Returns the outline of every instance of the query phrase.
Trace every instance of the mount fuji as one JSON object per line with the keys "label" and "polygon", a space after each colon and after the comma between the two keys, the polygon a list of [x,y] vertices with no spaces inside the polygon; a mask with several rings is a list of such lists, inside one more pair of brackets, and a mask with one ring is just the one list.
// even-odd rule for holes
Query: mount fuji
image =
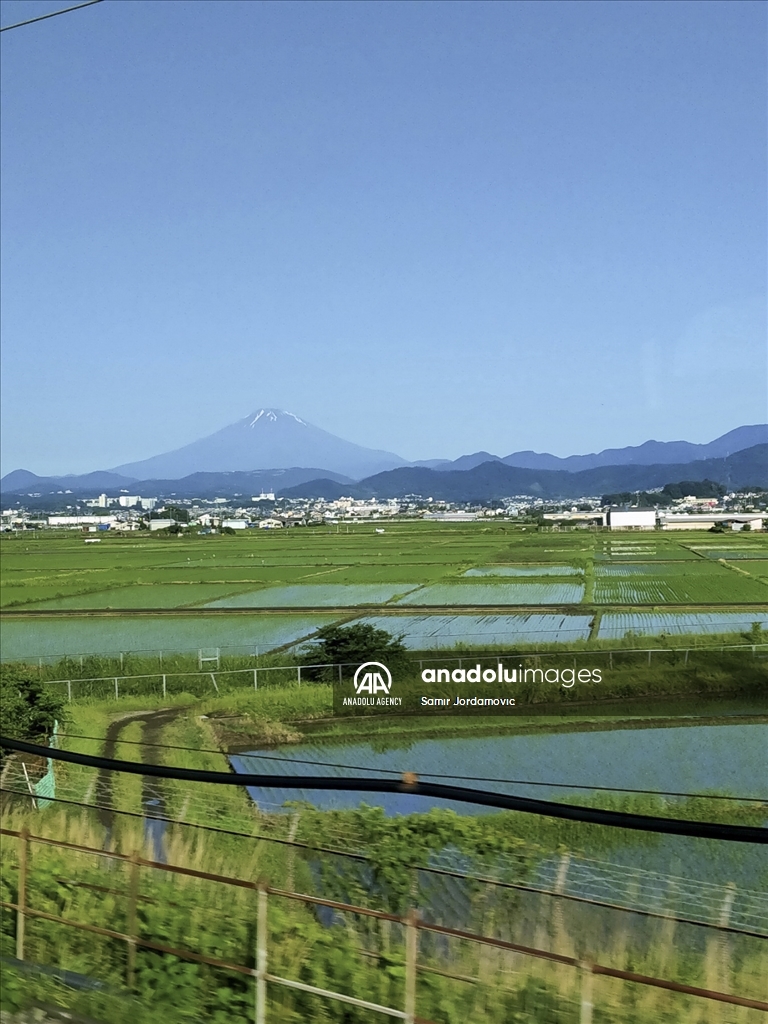
{"label": "mount fuji", "polygon": [[407,465],[407,461],[390,452],[370,449],[342,439],[303,420],[291,412],[272,408],[263,408],[208,436],[177,449],[140,461],[117,466],[111,471],[125,477],[143,480],[156,479],[171,480],[202,472],[231,472],[298,467],[319,467],[355,479]]}

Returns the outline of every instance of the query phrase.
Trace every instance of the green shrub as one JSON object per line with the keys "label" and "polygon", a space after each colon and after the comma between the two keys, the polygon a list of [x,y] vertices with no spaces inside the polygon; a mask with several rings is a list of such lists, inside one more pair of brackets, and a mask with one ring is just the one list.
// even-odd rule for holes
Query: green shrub
{"label": "green shrub", "polygon": [[44,739],[50,735],[56,720],[63,721],[64,697],[53,692],[51,687],[45,684],[26,666],[0,665],[0,735],[26,739]]}

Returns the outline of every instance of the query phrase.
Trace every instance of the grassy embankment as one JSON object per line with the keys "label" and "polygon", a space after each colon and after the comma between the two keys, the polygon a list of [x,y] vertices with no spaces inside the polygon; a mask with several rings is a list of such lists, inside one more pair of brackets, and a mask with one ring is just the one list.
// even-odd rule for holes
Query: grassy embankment
{"label": "grassy embankment", "polygon": [[[762,952],[757,941],[730,938],[727,957],[718,939],[702,939],[696,929],[605,912],[599,916],[530,905],[521,893],[469,882],[462,898],[460,919],[456,919],[454,885],[442,898],[432,882],[425,891],[446,922],[495,934],[622,968],[710,988],[724,988],[760,997]],[[239,975],[139,948],[133,997],[125,993],[126,944],[31,918],[27,927],[26,959],[74,971],[107,984],[108,992],[76,993],[40,976],[22,976],[4,967],[3,1004],[9,1008],[44,998],[114,1024],[145,1024],[161,1018],[172,1024],[193,1020],[252,1021],[253,982]],[[569,969],[455,942],[434,945],[426,941],[419,954],[418,1014],[439,1022],[506,1022],[523,1013],[562,1024],[577,1021],[578,975]],[[405,848],[413,860],[420,852],[404,819],[397,838],[381,829],[378,857],[367,870],[354,861],[326,860],[315,854],[292,856],[274,844],[199,833],[172,825],[167,841],[168,861],[312,893],[320,886],[323,896],[400,910],[421,898],[409,871],[403,869]],[[273,973],[402,1007],[404,954],[401,928],[346,915],[323,916],[300,904],[271,898],[269,966]],[[139,878],[138,933],[166,945],[253,967],[255,946],[255,893],[142,868]],[[39,910],[124,931],[128,925],[128,870],[98,857],[33,846],[27,900]],[[598,980],[596,998],[603,1024],[649,1024],[665,1017],[706,1024],[711,1007],[704,1002]],[[302,994],[291,995],[271,987],[270,1020],[376,1021],[376,1016]],[[38,819],[37,830],[99,849],[103,832],[94,821],[50,808]],[[1,848],[3,899],[15,900],[16,845],[7,840]],[[120,820],[118,846],[127,851],[143,847],[143,825],[137,818]],[[512,827],[509,854],[523,880],[535,854]],[[3,916],[2,955],[13,955],[14,917]],[[433,830],[447,832],[447,823],[432,815]],[[418,822],[422,843],[428,821]],[[470,985],[445,975],[476,979]],[[751,1021],[750,1013],[734,1019]]]}

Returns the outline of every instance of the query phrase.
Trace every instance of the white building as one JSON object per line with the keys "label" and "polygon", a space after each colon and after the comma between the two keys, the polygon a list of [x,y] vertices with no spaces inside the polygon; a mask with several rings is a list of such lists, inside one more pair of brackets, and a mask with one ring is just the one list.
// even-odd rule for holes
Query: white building
{"label": "white building", "polygon": [[248,524],[246,520],[242,519],[224,519],[221,524],[222,528],[228,528],[236,530],[243,530],[247,528]]}
{"label": "white building", "polygon": [[656,528],[657,514],[656,509],[610,509],[607,514],[608,520],[608,525],[611,530],[629,529],[638,530],[652,530]]}
{"label": "white building", "polygon": [[259,522],[259,529],[278,529],[283,527],[283,524],[280,520],[272,518],[268,518]]}
{"label": "white building", "polygon": [[133,496],[129,495],[119,495],[118,502],[119,506],[125,508],[131,508],[141,504],[141,497],[137,495]]}
{"label": "white building", "polygon": [[218,528],[221,524],[221,518],[217,516],[214,516],[209,513],[202,513],[198,518],[197,522],[200,526],[208,528]]}
{"label": "white building", "polygon": [[726,528],[738,531],[748,524],[751,530],[762,530],[764,525],[764,515],[757,513],[682,513],[660,512],[659,517],[661,528],[665,530],[709,530],[716,524],[721,524]]}
{"label": "white building", "polygon": [[253,496],[251,500],[254,502],[267,501],[275,501],[275,496],[274,492],[262,492],[257,496]]}
{"label": "white building", "polygon": [[177,525],[176,520],[162,518],[164,519],[153,519],[149,521],[149,527],[151,532],[168,528],[173,525]]}
{"label": "white building", "polygon": [[48,517],[48,527],[80,527],[85,526],[112,525],[117,522],[116,516],[112,515],[103,516],[91,515],[59,516],[53,515]]}
{"label": "white building", "polygon": [[422,518],[429,521],[458,522],[466,522],[479,520],[483,514],[476,512],[463,512],[457,511],[455,512],[443,511],[441,512],[426,512]]}

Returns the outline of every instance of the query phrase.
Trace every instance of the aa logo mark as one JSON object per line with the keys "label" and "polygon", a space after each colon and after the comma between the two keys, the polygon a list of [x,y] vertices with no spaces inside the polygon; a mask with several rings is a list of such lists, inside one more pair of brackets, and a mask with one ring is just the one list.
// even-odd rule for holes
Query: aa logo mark
{"label": "aa logo mark", "polygon": [[391,673],[385,665],[375,662],[369,662],[361,665],[357,668],[353,679],[355,690],[358,695],[365,693],[371,694],[382,693],[389,694],[392,684]]}

